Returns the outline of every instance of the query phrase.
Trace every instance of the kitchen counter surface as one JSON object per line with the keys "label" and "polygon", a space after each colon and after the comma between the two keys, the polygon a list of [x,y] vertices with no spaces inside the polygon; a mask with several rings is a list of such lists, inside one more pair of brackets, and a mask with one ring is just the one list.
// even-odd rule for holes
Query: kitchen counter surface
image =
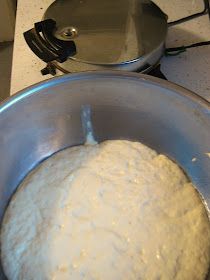
{"label": "kitchen counter surface", "polygon": [[[45,10],[54,1],[50,0],[19,0],[17,9],[16,26],[14,44],[11,85],[11,95],[24,88],[38,82],[53,77],[49,75],[41,76],[40,70],[45,67],[45,63],[38,59],[29,48],[26,44],[23,37],[23,32],[33,27],[34,23],[41,20]],[[171,81],[183,86],[199,94],[210,101],[210,45],[191,49],[177,56],[165,57],[161,60],[161,69],[169,81]],[[192,44],[197,42],[210,40],[210,22],[208,16],[206,15],[191,21],[169,28],[166,44],[167,47],[173,47]],[[160,6],[165,13],[169,15],[169,21],[177,19],[195,12],[201,11],[203,7],[202,0],[173,0],[169,1],[165,0],[157,0],[153,1]]]}

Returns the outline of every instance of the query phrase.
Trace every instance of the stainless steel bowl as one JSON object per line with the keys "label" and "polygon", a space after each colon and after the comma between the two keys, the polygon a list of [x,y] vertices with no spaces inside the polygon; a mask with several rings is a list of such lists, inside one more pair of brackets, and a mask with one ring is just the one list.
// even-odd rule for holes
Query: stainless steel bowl
{"label": "stainless steel bowl", "polygon": [[[85,141],[81,120],[81,106],[90,104],[92,111],[92,121],[96,138],[99,141],[110,139],[128,139],[140,141],[175,160],[186,172],[205,200],[206,206],[210,209],[210,159],[206,153],[210,152],[210,104],[199,96],[181,87],[162,80],[144,75],[115,71],[111,72],[94,72],[66,75],[37,84],[22,91],[5,102],[0,107],[0,217],[1,219],[9,200],[18,185],[27,173],[42,160],[65,147],[81,144]],[[6,279],[1,271],[0,279]],[[191,161],[194,157],[197,161]]]}

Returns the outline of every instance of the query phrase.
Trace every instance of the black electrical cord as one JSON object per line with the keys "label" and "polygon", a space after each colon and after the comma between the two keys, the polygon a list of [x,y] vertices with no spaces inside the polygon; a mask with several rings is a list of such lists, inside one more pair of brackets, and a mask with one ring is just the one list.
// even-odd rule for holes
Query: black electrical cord
{"label": "black electrical cord", "polygon": [[[185,46],[181,46],[172,48],[166,48],[165,53],[166,56],[175,56],[180,54],[181,53],[186,51],[187,49],[197,47],[203,46],[210,45],[210,41],[203,41],[205,42],[200,42]],[[203,0],[204,6],[203,11],[199,12],[183,18],[173,21],[168,23],[169,26],[173,26],[187,21],[198,17],[203,15],[208,14],[210,20],[210,4],[209,2],[210,0]]]}
{"label": "black electrical cord", "polygon": [[186,51],[187,49],[197,47],[203,46],[210,45],[210,41],[203,41],[205,42],[200,42],[185,46],[182,46],[170,48],[166,48],[165,53],[166,56],[175,56],[181,53]]}
{"label": "black electrical cord", "polygon": [[203,11],[199,12],[183,18],[173,21],[168,23],[169,26],[173,26],[193,19],[204,15],[207,14],[208,14],[210,20],[210,7],[209,0],[203,0],[204,4],[204,6]]}

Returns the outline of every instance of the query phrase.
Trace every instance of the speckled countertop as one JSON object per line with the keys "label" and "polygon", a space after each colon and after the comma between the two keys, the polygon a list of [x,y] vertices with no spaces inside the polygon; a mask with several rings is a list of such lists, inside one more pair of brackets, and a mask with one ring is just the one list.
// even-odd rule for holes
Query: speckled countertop
{"label": "speckled countertop", "polygon": [[[53,1],[51,0],[38,0],[34,1],[30,0],[18,0],[14,47],[11,85],[11,95],[27,86],[52,77],[51,75],[42,76],[40,71],[45,65],[45,63],[39,60],[28,47],[25,42],[23,36],[23,32],[33,27],[33,23],[41,20],[45,10]],[[185,87],[199,94],[210,101],[210,45],[197,48],[191,49],[175,57],[164,57],[161,62],[161,67],[162,71],[169,80]],[[201,17],[177,26],[169,28],[166,44],[167,47],[181,46],[187,44],[210,40],[210,22],[207,15]],[[154,2],[160,6],[165,13],[169,15],[169,21],[177,19],[195,12],[201,11],[203,6],[202,0],[155,0]]]}

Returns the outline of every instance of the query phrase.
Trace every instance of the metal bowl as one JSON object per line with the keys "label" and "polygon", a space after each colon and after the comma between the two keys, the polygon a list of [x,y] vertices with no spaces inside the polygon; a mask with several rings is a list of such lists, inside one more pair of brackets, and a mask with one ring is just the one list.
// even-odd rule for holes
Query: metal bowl
{"label": "metal bowl", "polygon": [[[128,139],[140,141],[175,160],[185,171],[204,198],[207,209],[210,210],[210,159],[206,153],[210,152],[210,104],[199,96],[181,87],[165,81],[145,75],[115,71],[111,72],[89,72],[77,74],[66,75],[40,83],[26,89],[4,102],[0,107],[0,219],[1,219],[10,198],[20,182],[32,168],[45,158],[66,147],[84,143],[85,139],[81,119],[81,109],[83,105],[90,105],[92,113],[92,121],[96,139],[100,142],[107,139]],[[0,279],[6,279],[1,271]],[[191,160],[196,157],[196,161]]]}

